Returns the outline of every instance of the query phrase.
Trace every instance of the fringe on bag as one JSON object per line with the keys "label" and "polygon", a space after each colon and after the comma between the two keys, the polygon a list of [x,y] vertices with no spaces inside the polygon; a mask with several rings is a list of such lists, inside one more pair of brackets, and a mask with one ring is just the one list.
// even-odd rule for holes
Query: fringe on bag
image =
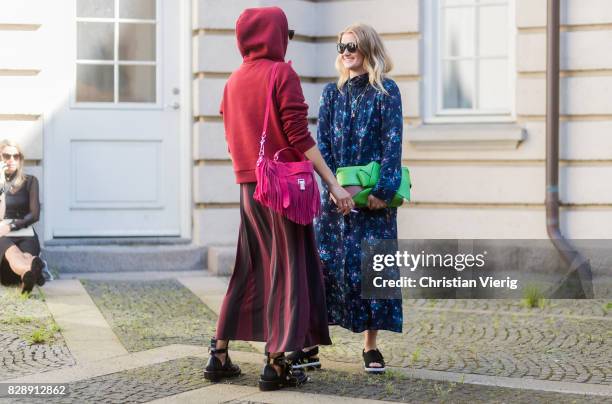
{"label": "fringe on bag", "polygon": [[[301,225],[309,225],[320,213],[320,195],[317,183],[313,173],[312,163],[307,161],[285,163],[263,158],[258,164],[256,170],[257,184],[254,195],[254,199],[290,220]],[[298,181],[304,181],[302,186]]]}

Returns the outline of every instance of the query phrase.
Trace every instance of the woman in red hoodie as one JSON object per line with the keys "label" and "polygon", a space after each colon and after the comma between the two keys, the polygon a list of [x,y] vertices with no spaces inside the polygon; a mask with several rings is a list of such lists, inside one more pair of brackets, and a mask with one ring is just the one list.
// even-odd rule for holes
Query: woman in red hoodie
{"label": "woman in red hoodie", "polygon": [[255,172],[265,111],[267,90],[273,65],[279,63],[274,83],[273,102],[264,154],[269,157],[282,148],[292,146],[305,154],[328,187],[342,213],[348,214],[354,205],[350,194],[341,187],[324,161],[308,129],[307,115],[308,107],[304,99],[298,75],[284,59],[290,35],[286,16],[279,7],[246,9],[240,16],[235,27],[238,45],[244,62],[230,77],[225,87],[221,107],[227,140],[237,181],[241,190],[241,221],[235,266],[221,310],[217,325],[216,336],[211,343],[211,355],[205,370],[205,378],[212,380],[238,375],[241,369],[232,363],[227,353],[228,340],[266,341],[266,362],[258,384],[263,391],[304,383],[308,379],[301,370],[292,371],[285,359],[284,352],[300,350],[306,347],[332,344],[329,336],[323,277],[312,224],[304,226],[292,222],[252,199],[257,182]]}

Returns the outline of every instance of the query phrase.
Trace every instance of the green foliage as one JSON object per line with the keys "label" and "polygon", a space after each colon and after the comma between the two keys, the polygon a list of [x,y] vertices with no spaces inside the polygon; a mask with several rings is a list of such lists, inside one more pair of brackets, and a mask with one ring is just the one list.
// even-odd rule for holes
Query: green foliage
{"label": "green foliage", "polygon": [[535,308],[537,307],[541,309],[547,305],[547,301],[544,297],[543,293],[539,287],[535,285],[531,285],[526,288],[524,292],[523,305],[528,308]]}
{"label": "green foliage", "polygon": [[44,326],[33,331],[27,338],[28,342],[31,344],[41,344],[47,342],[50,338],[51,337],[49,331]]}
{"label": "green foliage", "polygon": [[411,356],[411,359],[413,364],[417,362],[418,362],[421,353],[421,349],[422,348],[418,347],[413,352]]}
{"label": "green foliage", "polygon": [[34,319],[32,317],[16,316],[12,316],[4,319],[0,319],[0,323],[10,325],[16,325],[27,324],[31,323]]}

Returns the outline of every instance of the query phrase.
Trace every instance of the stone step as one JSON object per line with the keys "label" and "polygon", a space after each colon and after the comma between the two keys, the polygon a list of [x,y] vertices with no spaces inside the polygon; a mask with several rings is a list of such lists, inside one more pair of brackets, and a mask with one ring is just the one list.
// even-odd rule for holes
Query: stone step
{"label": "stone step", "polygon": [[228,276],[232,274],[234,268],[236,252],[236,246],[224,245],[218,246],[208,246],[207,267],[210,273],[217,276]]}
{"label": "stone step", "polygon": [[42,255],[51,269],[61,273],[90,272],[117,272],[140,271],[175,271],[204,270],[206,266],[206,247],[192,244],[178,244],[174,245],[162,244],[141,244],[139,245],[46,245],[42,251]]}

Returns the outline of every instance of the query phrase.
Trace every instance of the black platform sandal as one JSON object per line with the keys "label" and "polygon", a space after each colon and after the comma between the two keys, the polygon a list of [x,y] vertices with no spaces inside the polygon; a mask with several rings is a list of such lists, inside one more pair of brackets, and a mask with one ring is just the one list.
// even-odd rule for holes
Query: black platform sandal
{"label": "black platform sandal", "polygon": [[[284,354],[281,355],[275,358],[271,358],[269,353],[266,353],[266,364],[265,364],[259,379],[259,389],[262,391],[267,391],[278,390],[284,387],[296,387],[306,383],[309,379],[303,371],[299,369],[293,370],[288,362]],[[281,373],[279,375],[273,365],[281,366]]]}
{"label": "black platform sandal", "polygon": [[[363,349],[362,353],[364,364],[364,369],[366,373],[373,374],[380,374],[384,373],[386,369],[384,359],[382,353],[377,349],[373,350],[366,352]],[[370,364],[372,363],[377,363],[381,365],[380,367],[371,367]]]}
{"label": "black platform sandal", "polygon": [[[227,352],[228,348],[218,349],[216,347],[217,339],[213,338],[211,340],[211,345],[209,349],[210,355],[204,371],[204,378],[210,381],[215,382],[219,381],[224,378],[235,377],[241,374],[241,371],[240,367],[232,363],[228,353]],[[225,363],[222,363],[220,359],[215,356],[215,354],[222,354],[226,353]]]}
{"label": "black platform sandal", "polygon": [[22,287],[21,294],[29,293],[32,291],[35,284],[40,276],[42,276],[42,269],[45,263],[38,257],[34,257],[30,269],[22,275]]}
{"label": "black platform sandal", "polygon": [[318,345],[312,349],[308,351],[299,350],[287,355],[287,360],[291,365],[293,369],[304,369],[309,370],[320,369],[321,365],[320,360],[318,356],[319,352]]}

